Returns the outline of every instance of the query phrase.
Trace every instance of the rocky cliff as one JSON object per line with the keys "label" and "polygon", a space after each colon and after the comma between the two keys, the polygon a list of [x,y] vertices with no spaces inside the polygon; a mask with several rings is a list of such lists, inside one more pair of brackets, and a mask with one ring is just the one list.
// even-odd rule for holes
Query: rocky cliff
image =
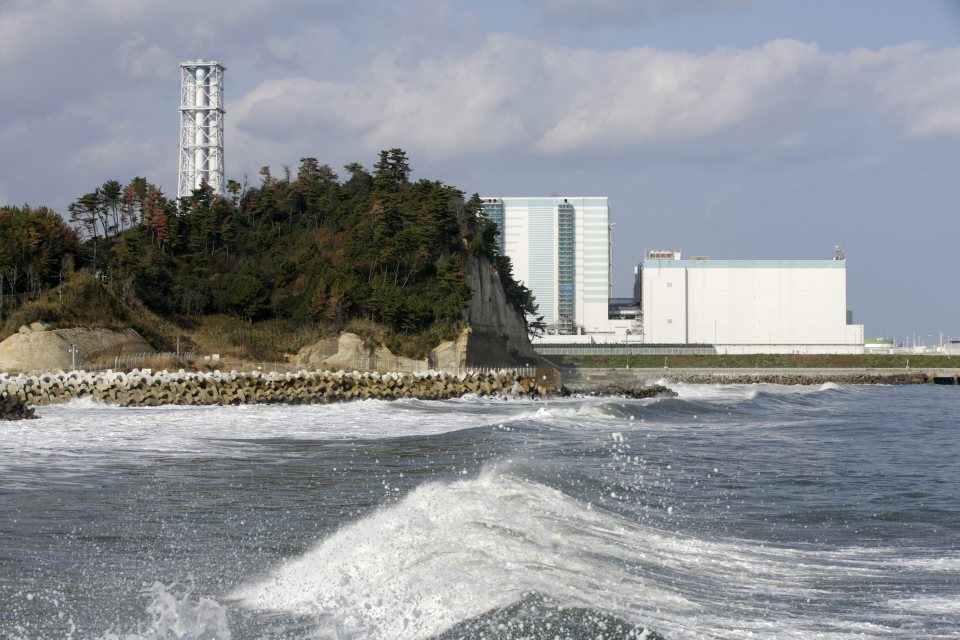
{"label": "rocky cliff", "polygon": [[460,370],[467,367],[537,366],[542,361],[531,346],[522,315],[509,304],[498,274],[492,264],[484,257],[467,258],[466,275],[473,297],[464,312],[464,319],[468,325],[455,340],[444,342],[433,349],[427,360],[418,360],[396,356],[383,346],[369,344],[354,334],[346,333],[334,339],[324,340],[304,348],[294,357],[294,364],[311,369],[371,369],[386,371]]}
{"label": "rocky cliff", "polygon": [[467,260],[466,270],[467,280],[474,294],[464,314],[469,327],[469,333],[465,347],[466,363],[471,366],[535,365],[541,361],[530,343],[523,317],[507,300],[506,294],[494,267],[485,257],[472,257]]}
{"label": "rocky cliff", "polygon": [[395,356],[387,347],[370,344],[354,333],[343,333],[337,338],[325,339],[301,349],[293,359],[293,363],[298,367],[313,370],[343,370],[347,371],[358,370],[396,371],[426,371],[429,367],[428,361]]}
{"label": "rocky cliff", "polygon": [[54,330],[41,323],[35,323],[29,327],[21,327],[19,332],[0,342],[0,371],[12,372],[29,371],[51,371],[70,368],[72,363],[71,347],[77,347],[76,360],[78,367],[93,360],[134,353],[151,353],[155,351],[134,329],[79,328]]}

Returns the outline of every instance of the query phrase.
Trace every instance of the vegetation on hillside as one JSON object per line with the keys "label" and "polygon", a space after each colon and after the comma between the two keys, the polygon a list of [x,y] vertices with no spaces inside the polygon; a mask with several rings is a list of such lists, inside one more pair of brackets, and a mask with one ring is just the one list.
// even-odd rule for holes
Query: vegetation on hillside
{"label": "vegetation on hillside", "polygon": [[[103,284],[120,306],[102,305],[101,325],[128,320],[139,309],[176,322],[178,329],[154,330],[154,338],[168,345],[170,331],[210,336],[209,325],[271,327],[268,333],[293,332],[305,339],[353,324],[386,332],[395,350],[421,356],[431,342],[457,335],[471,292],[464,275],[468,256],[485,256],[495,265],[512,304],[528,318],[537,311],[531,292],[513,279],[509,259],[496,253],[496,227],[480,215],[480,201],[436,180],[411,181],[411,168],[402,149],[383,150],[371,172],[358,163],[348,164],[343,179],[313,158],[303,158],[295,173],[285,166],[279,177],[264,166],[256,186],[229,181],[227,197],[216,196],[206,184],[178,202],[165,196],[159,188],[138,176],[125,185],[114,179],[79,197],[68,209],[76,231],[49,209],[0,207],[0,313],[5,337],[19,319],[90,324],[91,318],[38,303],[42,293],[60,284],[73,270],[82,270]],[[282,339],[255,348],[260,358],[281,347]],[[288,340],[283,349],[297,347]]]}

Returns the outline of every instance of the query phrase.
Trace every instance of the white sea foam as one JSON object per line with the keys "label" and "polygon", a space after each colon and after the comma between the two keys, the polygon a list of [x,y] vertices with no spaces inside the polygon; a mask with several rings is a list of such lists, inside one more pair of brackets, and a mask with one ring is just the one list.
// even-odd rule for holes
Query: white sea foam
{"label": "white sea foam", "polygon": [[831,382],[818,385],[783,385],[766,383],[744,384],[690,384],[661,379],[656,383],[665,385],[677,392],[680,399],[699,400],[724,403],[751,400],[757,397],[762,393],[771,396],[808,395],[844,388]]}
{"label": "white sea foam", "polygon": [[315,618],[319,637],[384,638],[426,638],[483,613],[513,604],[529,593],[540,593],[565,606],[589,607],[662,632],[669,637],[741,637],[748,629],[758,637],[806,638],[814,629],[828,638],[863,637],[866,622],[824,621],[813,617],[770,626],[779,605],[765,605],[763,601],[785,598],[830,600],[833,596],[820,584],[857,575],[866,580],[880,575],[882,568],[860,549],[826,556],[819,552],[765,546],[745,541],[707,541],[626,521],[550,488],[495,469],[474,478],[449,484],[433,483],[420,486],[399,503],[345,527],[298,558],[283,563],[270,574],[235,590],[230,596],[249,608]]}
{"label": "white sea foam", "polygon": [[249,607],[317,617],[329,637],[419,638],[432,636],[461,621],[513,603],[532,591],[547,595],[566,605],[594,606],[603,601],[613,610],[637,612],[660,604],[677,611],[696,608],[681,596],[663,589],[635,574],[622,563],[631,556],[621,541],[629,538],[623,523],[590,509],[555,490],[491,471],[475,479],[449,484],[429,484],[419,487],[399,504],[346,527],[298,559],[287,562],[261,581],[242,587],[231,595]]}
{"label": "white sea foam", "polygon": [[[8,423],[0,447],[0,469],[9,458],[54,455],[65,458],[73,454],[86,456],[101,451],[193,456],[199,452],[209,452],[211,442],[245,441],[262,438],[291,439],[357,439],[432,435],[489,424],[496,419],[489,411],[459,412],[455,419],[439,419],[429,414],[439,411],[450,415],[449,407],[415,400],[380,401],[372,400],[324,405],[177,406],[122,408],[84,399],[65,404],[38,408],[39,420]],[[497,404],[488,400],[488,407],[496,408]]]}
{"label": "white sea foam", "polygon": [[395,401],[370,400],[322,405],[175,406],[124,408],[84,399],[61,405],[39,407],[39,420],[7,423],[0,445],[0,474],[16,466],[29,466],[42,462],[49,468],[65,472],[142,456],[189,457],[218,451],[225,455],[242,455],[251,443],[261,440],[356,440],[435,435],[484,426],[494,427],[507,421],[522,420],[544,421],[570,419],[588,423],[612,418],[602,409],[606,399],[598,398],[537,402],[529,400],[498,400],[473,398],[444,401],[399,400]]}
{"label": "white sea foam", "polygon": [[887,604],[890,608],[901,611],[907,611],[912,613],[935,614],[943,615],[960,614],[960,596],[918,596],[916,597],[890,600]]}
{"label": "white sea foam", "polygon": [[191,588],[176,583],[168,585],[159,582],[155,582],[144,590],[143,594],[148,600],[146,607],[146,621],[140,623],[136,629],[120,632],[108,632],[100,636],[99,640],[165,640],[171,638],[195,640],[230,640],[232,634],[228,625],[226,608],[214,600],[204,597],[194,597]]}
{"label": "white sea foam", "polygon": [[[147,601],[142,623],[104,638],[227,637],[224,605],[249,608],[241,616],[277,611],[263,620],[296,618],[297,631],[314,627],[317,636],[342,638],[429,637],[471,617],[520,601],[527,593],[540,593],[564,605],[589,607],[656,630],[671,638],[803,638],[842,639],[891,637],[907,620],[917,628],[932,616],[958,616],[955,599],[884,589],[910,571],[944,574],[959,569],[957,556],[924,557],[925,549],[789,547],[654,527],[637,515],[633,520],[611,514],[584,494],[580,500],[523,477],[525,461],[512,468],[496,467],[457,482],[423,484],[399,501],[345,526],[298,557],[284,561],[266,576],[252,577],[220,603],[159,582],[146,592]],[[165,456],[232,455],[259,439],[355,439],[434,434],[519,420],[597,430],[615,453],[643,423],[623,420],[621,406],[633,415],[637,406],[660,402],[593,398],[509,402],[471,398],[442,402],[372,401],[326,406],[177,407],[122,409],[89,402],[42,408],[42,420],[11,424],[0,446],[0,474],[6,482],[5,461],[36,465],[47,481],[54,476],[50,463],[82,469],[102,459],[130,463],[143,453],[162,452]],[[817,393],[817,388],[681,386],[681,398],[721,404],[746,399],[757,393]],[[679,528],[684,507],[677,504],[674,517]]]}
{"label": "white sea foam", "polygon": [[[374,400],[326,405],[178,406],[123,408],[84,399],[61,405],[39,407],[40,420],[9,423],[0,446],[0,473],[16,460],[38,460],[52,455],[68,466],[71,455],[91,464],[90,454],[109,453],[112,459],[125,455],[160,454],[174,456],[189,456],[209,452],[211,441],[222,447],[258,439],[367,439],[410,436],[425,436],[484,426],[495,426],[509,420],[531,420],[540,421],[573,420],[588,428],[591,423],[603,424],[620,419],[611,413],[611,398],[591,398],[552,399],[545,402],[469,398],[447,401],[400,400],[391,402]],[[682,399],[723,403],[749,399],[762,390],[766,393],[805,393],[818,389],[772,385],[690,385],[671,383]],[[656,399],[639,401],[644,404],[657,403]]]}
{"label": "white sea foam", "polygon": [[960,574],[960,557],[954,556],[940,556],[942,557],[920,558],[900,558],[896,562],[900,567],[910,570],[919,570],[927,572],[948,572]]}

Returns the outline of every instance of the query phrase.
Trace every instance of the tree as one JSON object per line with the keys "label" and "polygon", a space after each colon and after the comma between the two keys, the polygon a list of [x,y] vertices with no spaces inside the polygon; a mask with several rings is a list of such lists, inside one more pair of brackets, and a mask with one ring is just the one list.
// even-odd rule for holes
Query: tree
{"label": "tree", "polygon": [[91,238],[98,238],[99,223],[102,218],[102,205],[98,189],[94,191],[83,195],[68,206],[71,221],[79,225],[87,234]]}
{"label": "tree", "polygon": [[102,208],[104,212],[105,236],[113,235],[122,230],[120,216],[120,207],[122,202],[123,190],[122,184],[116,180],[107,180],[99,189],[99,194]]}
{"label": "tree", "polygon": [[238,201],[241,195],[242,185],[237,181],[231,179],[227,181],[227,191],[235,203]]}
{"label": "tree", "polygon": [[167,211],[167,202],[161,190],[154,186],[150,185],[147,190],[142,205],[142,226],[149,231],[152,239],[162,251],[171,240],[170,220]]}
{"label": "tree", "polygon": [[142,177],[135,177],[125,186],[121,199],[121,226],[125,228],[132,228],[140,224],[142,219],[142,210],[144,201],[150,184]]}
{"label": "tree", "polygon": [[[135,178],[125,186],[112,179],[70,204],[70,215],[87,237],[77,261],[80,266],[107,272],[157,313],[201,314],[221,311],[248,318],[287,318],[331,323],[339,327],[352,318],[364,318],[383,323],[395,331],[417,333],[441,327],[440,333],[453,336],[471,296],[465,273],[468,255],[484,255],[496,264],[509,299],[536,330],[536,304],[529,290],[513,279],[509,261],[496,255],[496,228],[480,214],[482,205],[476,194],[466,202],[462,192],[441,182],[422,179],[412,183],[408,154],[397,148],[381,151],[372,172],[357,162],[346,165],[343,179],[313,156],[302,157],[295,173],[286,168],[278,180],[265,165],[258,185],[249,188],[235,181],[228,182],[229,197],[220,197],[205,183],[185,198],[172,201],[144,178]],[[43,254],[27,232],[10,230],[17,246],[0,244],[0,291],[24,291],[59,276],[64,263],[59,258],[50,262],[55,269],[9,256]]]}
{"label": "tree", "polygon": [[72,257],[79,252],[79,240],[74,230],[68,226],[60,216],[46,207],[35,209],[26,206],[22,208],[12,207],[0,207],[0,272],[4,276],[0,282],[0,294],[4,293],[3,288],[10,294],[37,293],[45,288],[56,286],[60,282],[62,269],[72,263]]}
{"label": "tree", "polygon": [[409,178],[411,170],[406,154],[402,149],[395,148],[382,151],[374,170],[374,186],[390,191],[398,189],[403,185],[409,184]]}

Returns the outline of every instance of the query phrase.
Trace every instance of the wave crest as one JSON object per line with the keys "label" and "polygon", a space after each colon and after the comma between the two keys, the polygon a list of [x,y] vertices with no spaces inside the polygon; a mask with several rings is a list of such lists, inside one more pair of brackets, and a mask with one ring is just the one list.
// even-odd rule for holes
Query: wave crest
{"label": "wave crest", "polygon": [[564,606],[596,607],[598,602],[608,602],[612,610],[643,611],[645,602],[663,601],[680,608],[692,606],[681,597],[655,588],[628,570],[625,525],[548,487],[489,471],[477,478],[450,484],[431,483],[421,486],[396,505],[347,526],[300,557],[282,565],[269,576],[230,594],[249,608],[316,617],[322,637],[413,638],[433,636],[465,620],[517,603],[530,593],[543,593]]}

